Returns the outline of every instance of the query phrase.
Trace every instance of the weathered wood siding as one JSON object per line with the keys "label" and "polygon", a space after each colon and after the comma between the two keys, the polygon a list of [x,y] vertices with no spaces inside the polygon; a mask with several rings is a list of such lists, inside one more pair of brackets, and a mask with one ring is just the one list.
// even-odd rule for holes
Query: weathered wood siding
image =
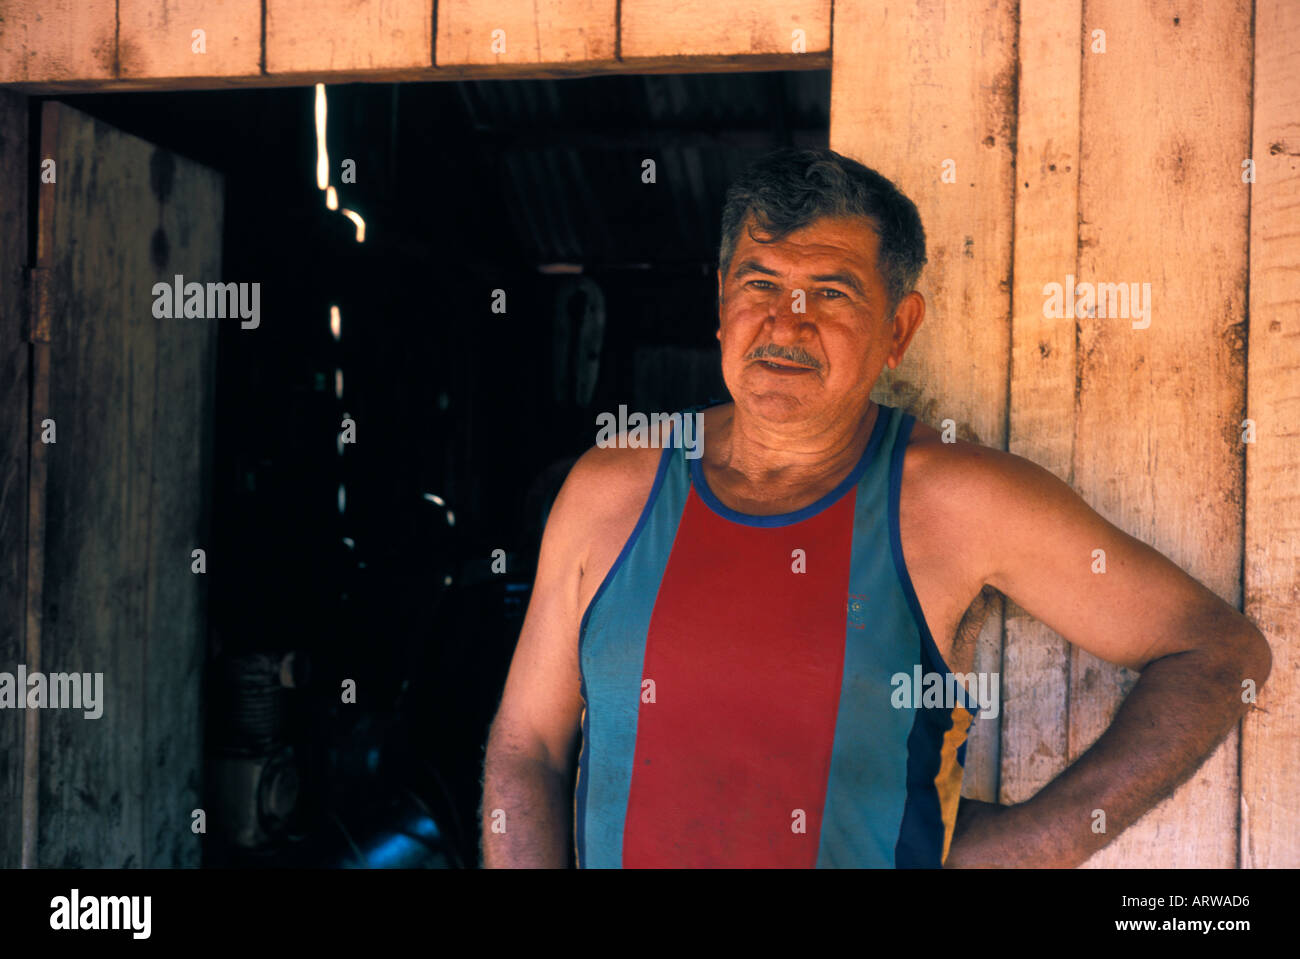
{"label": "weathered wood siding", "polygon": [[[604,73],[697,72],[827,68],[830,60],[831,0],[372,0],[92,0],[4,0],[0,5],[0,84],[15,84],[30,92],[192,88],[362,81],[384,82],[515,76],[578,76]],[[204,30],[204,53],[196,52],[194,30]]]}
{"label": "weathered wood siding", "polygon": [[[1046,277],[1077,275],[1081,0],[1055,0],[1023,10],[1020,25],[1016,169],[1011,378],[1009,385],[1009,450],[1033,460],[1073,485],[1076,334],[1074,324],[1044,317],[1041,292]],[[999,799],[1008,803],[1026,800],[1068,764],[1068,694],[1070,646],[1059,636],[1008,599],[1003,656],[1003,700]]]}
{"label": "weathered wood siding", "polygon": [[[1173,3],[1136,5],[1120,0],[1090,0],[1085,10],[1082,89],[1078,276],[1081,281],[1151,284],[1151,326],[1139,330],[1127,319],[1083,317],[1076,321],[1078,346],[1074,470],[1074,486],[1107,519],[1162,552],[1233,606],[1240,606],[1244,453],[1240,437],[1244,408],[1248,216],[1249,190],[1241,179],[1241,159],[1249,155],[1251,4],[1246,0],[1191,7]],[[1093,859],[1093,865],[1235,866],[1238,741],[1235,731],[1186,785]],[[1069,749],[1073,761],[1102,733],[1138,676],[1072,650]],[[1106,52],[1093,52],[1092,29],[1105,29]]]}
{"label": "weathered wood siding", "polygon": [[[885,371],[873,394],[877,401],[904,407],[937,428],[946,419],[953,420],[962,438],[997,447],[1005,447],[1011,323],[1012,178],[1015,120],[1015,3],[1007,0],[981,8],[966,4],[950,6],[942,20],[927,15],[909,0],[875,4],[839,4],[835,10],[830,146],[879,170],[917,203],[926,227],[929,262],[920,285],[927,302],[927,316],[899,369]],[[991,799],[997,788],[998,720],[977,722],[967,754],[965,790],[972,795]],[[1000,673],[1001,603],[995,604],[978,639],[975,670]]]}
{"label": "weathered wood siding", "polygon": [[1241,748],[1240,865],[1248,867],[1300,867],[1300,737],[1296,736],[1300,718],[1300,227],[1300,5],[1290,0],[1256,0],[1255,11],[1253,130],[1248,155],[1254,159],[1256,178],[1250,189],[1250,267],[1246,415],[1256,423],[1257,441],[1246,448],[1244,611],[1270,637],[1274,658],[1272,675],[1256,710],[1244,722]]}
{"label": "weathered wood siding", "polygon": [[[1007,447],[1053,470],[1109,520],[1155,547],[1240,609],[1245,561],[1247,610],[1273,643],[1277,663],[1256,711],[1247,717],[1244,754],[1235,731],[1192,779],[1087,865],[1214,866],[1300,864],[1294,734],[1300,574],[1297,569],[1300,382],[1296,216],[1300,104],[1295,64],[1300,56],[1300,7],[1263,1],[1254,8],[1261,35],[1256,47],[1249,0],[1211,5],[1054,0],[1019,11],[1010,1],[936,12],[904,2],[835,5],[831,146],[882,170],[913,196],[927,221],[932,261],[922,285],[931,312],[904,363],[877,388],[881,400],[903,403],[931,423],[949,416],[982,442]],[[1004,696],[1000,736],[974,739],[968,759],[967,795],[1024,801],[1089,747],[1109,723],[1137,676],[1082,653],[1008,602],[1004,635],[982,637],[977,669],[1001,669]],[[1044,286],[1067,278],[1096,283],[1151,283],[1152,315],[1148,328],[1118,317],[1046,318]],[[939,169],[949,158],[956,161],[956,183],[943,183]],[[1243,419],[1257,421],[1257,443],[1243,444]],[[1256,158],[1256,183],[1244,182],[1243,160]]]}
{"label": "weathered wood siding", "polygon": [[[41,671],[103,674],[99,719],[72,709],[27,710],[39,723],[39,761],[25,776],[23,799],[35,822],[25,823],[26,863],[44,867],[197,866],[200,839],[190,831],[190,813],[200,805],[201,735],[200,678],[206,643],[205,578],[191,572],[191,551],[208,543],[216,322],[211,320],[154,318],[152,286],[177,274],[198,282],[219,281],[224,190],[219,175],[52,101],[42,108],[41,155],[55,161],[56,181],[39,188],[39,264],[49,270],[49,335],[42,362],[32,364],[31,457],[44,456],[44,480],[34,474],[28,497],[43,547],[29,572],[28,601],[40,614],[28,619],[28,667],[35,638]],[[45,420],[54,421],[56,443],[39,442]]]}

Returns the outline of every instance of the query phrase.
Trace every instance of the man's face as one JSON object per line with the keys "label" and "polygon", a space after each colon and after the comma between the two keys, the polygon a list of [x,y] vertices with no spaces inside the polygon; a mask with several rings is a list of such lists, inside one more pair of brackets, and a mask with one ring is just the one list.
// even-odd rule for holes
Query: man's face
{"label": "man's face", "polygon": [[774,243],[758,243],[748,236],[749,221],[741,232],[725,279],[719,271],[719,332],[724,380],[737,404],[750,414],[774,423],[824,422],[865,410],[872,387],[885,363],[896,367],[924,313],[921,295],[910,293],[899,305],[894,323],[887,311],[886,287],[876,265],[879,239],[870,222],[863,218],[822,218]]}

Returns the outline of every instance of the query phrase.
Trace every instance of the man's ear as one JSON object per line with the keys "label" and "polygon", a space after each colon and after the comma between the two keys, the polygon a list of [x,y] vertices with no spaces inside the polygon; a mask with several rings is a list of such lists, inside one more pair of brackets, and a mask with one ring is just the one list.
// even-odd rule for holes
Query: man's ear
{"label": "man's ear", "polygon": [[903,298],[895,309],[892,322],[894,326],[892,347],[886,361],[889,368],[894,369],[899,365],[911,341],[924,319],[925,313],[925,300],[919,292],[912,291]]}

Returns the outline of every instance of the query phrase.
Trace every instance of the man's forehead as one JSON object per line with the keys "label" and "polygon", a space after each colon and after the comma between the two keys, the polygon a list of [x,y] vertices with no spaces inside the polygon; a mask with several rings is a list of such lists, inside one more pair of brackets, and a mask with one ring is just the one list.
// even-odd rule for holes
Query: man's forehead
{"label": "man's forehead", "polygon": [[869,274],[873,273],[879,240],[871,221],[858,217],[823,217],[774,241],[769,239],[770,235],[755,226],[751,215],[740,232],[733,255],[733,263],[738,265],[742,260],[775,261],[797,260],[821,266],[837,264],[855,266]]}

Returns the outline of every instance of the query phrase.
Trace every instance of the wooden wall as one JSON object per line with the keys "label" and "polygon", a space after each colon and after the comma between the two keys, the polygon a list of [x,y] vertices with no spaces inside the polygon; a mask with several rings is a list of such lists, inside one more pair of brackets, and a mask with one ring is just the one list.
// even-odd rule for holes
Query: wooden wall
{"label": "wooden wall", "polygon": [[[1011,328],[1009,323],[1012,234],[1012,154],[1015,125],[1015,5],[1006,1],[983,10],[971,4],[952,5],[942,21],[920,15],[914,3],[841,4],[836,7],[830,146],[879,170],[917,203],[926,230],[929,261],[921,288],[927,300],[927,316],[904,361],[873,393],[878,402],[904,407],[937,428],[945,418],[956,422],[964,439],[1005,449]],[[965,794],[991,799],[997,790],[999,745],[995,723],[977,723],[967,752]],[[974,669],[1000,673],[1001,602],[995,604],[979,636]],[[940,182],[946,160],[956,179],[952,184]]]}
{"label": "wooden wall", "polygon": [[[908,0],[834,6],[831,146],[882,170],[915,199],[926,223],[932,261],[922,282],[930,314],[903,364],[878,385],[877,399],[907,405],[932,424],[951,416],[964,436],[1029,457],[1067,481],[1108,520],[1159,549],[1264,628],[1275,651],[1274,673],[1255,710],[1186,785],[1089,862],[1088,866],[1300,866],[1295,730],[1300,619],[1300,281],[1295,209],[1300,188],[1300,6],[1280,0],[1234,0],[1213,4],[1076,0],[948,6],[942,19]],[[1083,752],[1102,732],[1138,676],[1080,652],[1008,601],[1000,624],[991,617],[981,637],[976,668],[1002,672],[1001,727],[981,728],[968,755],[967,795],[1024,801]],[[1044,285],[1079,281],[1152,284],[1152,319],[1143,330],[1126,318],[1044,318]],[[1256,422],[1257,440],[1243,443],[1243,419]],[[1255,159],[1255,184],[1243,182],[1243,160]],[[955,161],[955,182],[943,181],[948,160]]]}
{"label": "wooden wall", "polygon": [[[463,77],[570,76],[617,72],[679,72],[772,69],[824,69],[829,65],[831,0],[781,0],[777,2],[697,2],[693,0],[171,0],[4,0],[0,26],[0,81],[33,92],[187,88],[327,82],[458,79]],[[195,53],[194,31],[202,29],[206,53]]]}
{"label": "wooden wall", "polygon": [[1241,746],[1239,864],[1248,867],[1295,867],[1300,865],[1300,740],[1296,732],[1300,719],[1300,429],[1300,201],[1300,5],[1284,0],[1256,0],[1250,154],[1256,165],[1256,181],[1250,190],[1248,316],[1246,356],[1246,410],[1261,429],[1257,442],[1247,447],[1245,478],[1244,612],[1270,637],[1274,656],[1273,676],[1257,711],[1243,724]]}
{"label": "wooden wall", "polygon": [[[1300,247],[1300,7],[1291,0],[1227,0],[1213,4],[1111,0],[918,4],[909,0],[493,0],[91,0],[9,0],[0,30],[0,82],[35,91],[118,89],[726,70],[833,68],[831,146],[879,169],[915,198],[927,226],[931,262],[922,281],[929,317],[902,366],[879,384],[876,399],[906,406],[932,424],[951,417],[964,437],[1030,457],[1063,478],[1106,518],[1165,553],[1265,629],[1274,649],[1274,673],[1256,708],[1190,782],[1089,864],[1159,866],[1300,866],[1300,785],[1294,734],[1300,708]],[[1061,638],[1000,597],[980,634],[976,669],[1001,672],[1003,705],[999,723],[980,726],[968,754],[967,795],[1023,801],[1088,748],[1137,677],[1072,649]],[[1043,317],[1045,283],[1151,283],[1153,316],[1144,330],[1123,319]],[[190,52],[192,29],[207,29],[207,54]],[[504,30],[505,50],[493,50],[493,30]],[[1246,419],[1254,424],[1255,442],[1242,442]],[[1254,183],[1243,180],[1243,162],[1253,161]]]}

